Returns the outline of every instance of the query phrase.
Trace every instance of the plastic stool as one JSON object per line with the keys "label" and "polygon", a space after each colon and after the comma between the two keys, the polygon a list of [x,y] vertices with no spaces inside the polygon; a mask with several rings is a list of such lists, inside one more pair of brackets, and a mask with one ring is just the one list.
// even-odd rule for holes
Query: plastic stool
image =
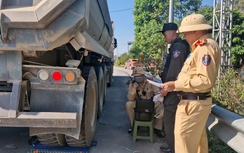
{"label": "plastic stool", "polygon": [[[143,139],[150,140],[153,144],[153,123],[152,119],[151,121],[142,121],[134,120],[133,130],[132,135],[133,133],[133,141],[136,142],[136,139]],[[138,130],[139,125],[141,127],[148,127],[146,131],[147,132],[147,136],[142,135],[138,135],[138,132],[142,130]]]}

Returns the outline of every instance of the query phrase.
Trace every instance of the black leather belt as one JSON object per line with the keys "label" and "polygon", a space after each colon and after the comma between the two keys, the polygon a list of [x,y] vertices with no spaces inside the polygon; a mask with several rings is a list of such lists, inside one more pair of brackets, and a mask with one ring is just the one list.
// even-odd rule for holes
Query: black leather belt
{"label": "black leather belt", "polygon": [[205,100],[210,97],[211,97],[211,92],[202,93],[198,93],[184,92],[178,92],[178,95],[181,100]]}
{"label": "black leather belt", "polygon": [[212,97],[210,96],[203,96],[189,95],[185,95],[181,96],[180,94],[179,98],[182,100],[205,100],[209,97]]}

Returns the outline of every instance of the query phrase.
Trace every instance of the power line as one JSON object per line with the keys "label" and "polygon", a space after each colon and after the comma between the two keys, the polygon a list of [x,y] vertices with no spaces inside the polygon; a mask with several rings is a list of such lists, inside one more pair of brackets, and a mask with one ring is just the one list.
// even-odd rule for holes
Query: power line
{"label": "power line", "polygon": [[133,10],[133,8],[126,8],[128,9],[124,9],[118,10],[110,11],[110,13],[116,12],[120,12],[124,11]]}

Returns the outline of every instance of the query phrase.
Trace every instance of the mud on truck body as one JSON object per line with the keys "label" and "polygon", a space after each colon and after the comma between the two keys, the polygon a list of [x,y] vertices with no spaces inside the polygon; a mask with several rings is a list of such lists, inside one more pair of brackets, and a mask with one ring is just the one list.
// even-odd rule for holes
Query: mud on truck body
{"label": "mud on truck body", "polygon": [[1,23],[0,24],[1,33],[0,46],[0,127],[29,127],[30,136],[37,136],[40,142],[45,145],[54,146],[62,146],[66,145],[77,147],[90,146],[95,132],[97,118],[101,115],[106,93],[106,87],[111,85],[112,81],[113,65],[113,26],[110,18],[106,0],[0,0]]}

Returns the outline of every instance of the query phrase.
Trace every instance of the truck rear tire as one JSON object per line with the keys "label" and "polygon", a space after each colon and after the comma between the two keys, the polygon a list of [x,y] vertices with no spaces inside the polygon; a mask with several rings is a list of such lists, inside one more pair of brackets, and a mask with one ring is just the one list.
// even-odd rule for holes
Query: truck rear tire
{"label": "truck rear tire", "polygon": [[108,77],[108,81],[107,86],[110,87],[111,87],[112,83],[113,69],[113,65],[111,64],[109,64],[108,75],[107,73]]}
{"label": "truck rear tire", "polygon": [[59,134],[51,133],[49,134],[43,134],[37,135],[38,139],[41,143],[42,144],[48,146],[64,146],[68,144],[66,144],[65,135],[63,134]]}
{"label": "truck rear tire", "polygon": [[88,147],[91,145],[95,132],[97,117],[98,96],[98,87],[96,74],[94,69],[95,68],[86,66],[82,68],[82,75],[83,77],[86,81],[85,89],[84,102],[83,109],[81,126],[80,135],[78,139],[72,137],[65,134],[65,138],[68,145],[74,147]]}
{"label": "truck rear tire", "polygon": [[107,68],[105,64],[102,65],[102,66],[104,78],[104,98],[103,103],[107,102],[106,101],[106,97],[107,85]]}
{"label": "truck rear tire", "polygon": [[97,114],[98,118],[101,116],[103,108],[104,100],[105,93],[104,92],[104,81],[105,83],[103,71],[101,66],[97,66],[96,68],[95,66],[96,76],[97,74],[98,89],[98,96],[99,94],[98,101],[98,110]]}

